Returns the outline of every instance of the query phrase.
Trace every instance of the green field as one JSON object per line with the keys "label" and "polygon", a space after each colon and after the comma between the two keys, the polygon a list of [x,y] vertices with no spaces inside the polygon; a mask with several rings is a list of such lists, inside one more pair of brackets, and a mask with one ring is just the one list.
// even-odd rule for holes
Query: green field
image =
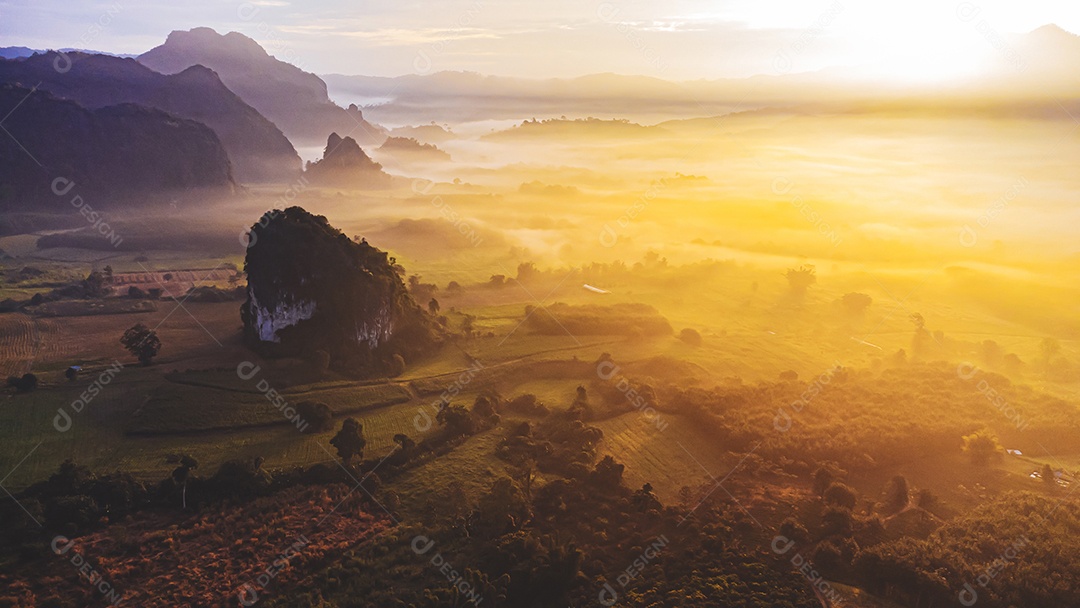
{"label": "green field", "polygon": [[[301,436],[256,386],[260,378],[279,389],[290,405],[307,400],[326,402],[338,417],[355,416],[363,423],[370,457],[388,453],[398,432],[422,439],[413,422],[418,412],[452,386],[458,403],[469,404],[480,390],[491,387],[507,398],[530,392],[554,410],[569,406],[576,386],[597,381],[592,361],[607,352],[633,377],[705,388],[720,383],[774,381],[781,370],[792,370],[808,383],[836,364],[873,368],[899,348],[912,349],[913,333],[906,309],[921,310],[931,327],[948,318],[949,330],[930,357],[952,360],[975,360],[981,340],[991,338],[1029,362],[1037,357],[1039,335],[1016,324],[1003,329],[994,312],[962,305],[959,300],[917,294],[901,308],[887,295],[917,286],[919,280],[901,273],[881,275],[875,287],[860,286],[873,295],[875,304],[861,320],[837,318],[834,301],[857,284],[858,268],[840,265],[823,274],[819,286],[798,304],[784,299],[783,278],[738,264],[704,262],[709,272],[691,297],[677,288],[691,271],[674,267],[635,283],[617,278],[603,284],[613,292],[602,298],[579,288],[589,277],[554,271],[523,287],[512,280],[502,287],[474,286],[438,296],[454,330],[460,328],[466,313],[475,318],[472,335],[458,337],[434,355],[408,363],[406,373],[390,382],[356,382],[336,377],[300,385],[275,370],[285,363],[264,363],[261,375],[248,382],[234,372],[241,361],[257,360],[240,342],[237,303],[187,304],[181,310],[167,299],[157,303],[158,311],[143,314],[40,318],[18,313],[0,315],[0,335],[5,339],[0,364],[8,375],[36,371],[44,384],[33,394],[7,396],[0,410],[0,458],[8,487],[17,489],[47,476],[68,457],[97,470],[126,469],[147,480],[159,479],[171,469],[164,457],[176,452],[192,453],[210,473],[222,461],[241,456],[263,456],[271,468],[332,461],[327,442],[332,433]],[[634,488],[650,482],[664,501],[676,502],[681,488],[725,476],[746,454],[709,436],[706,430],[678,415],[664,413],[665,430],[630,408],[628,413],[595,423],[606,433],[600,450],[626,465],[626,482]],[[524,323],[525,309],[547,294],[545,301],[577,305],[648,302],[669,320],[676,334],[667,336],[537,335]],[[472,439],[449,455],[428,463],[402,480],[401,494],[420,494],[425,479],[455,479],[476,491],[504,469],[491,455],[499,430]],[[932,473],[934,461],[890,467],[855,483],[867,495],[880,490],[879,476],[901,473],[911,477],[913,486],[934,488],[949,502],[967,506],[979,501],[956,487],[970,479],[958,456],[954,475]],[[136,319],[157,327],[165,347],[155,365],[142,369],[117,344],[118,335]],[[126,367],[73,421],[72,430],[61,434],[51,427],[57,408],[69,406],[100,368],[119,359]],[[982,485],[999,490],[1029,487],[1032,462],[1009,462],[1004,482]],[[181,251],[154,260],[154,269],[221,264],[185,257]],[[1077,384],[1044,379],[1039,388],[1067,398],[1075,394]],[[70,364],[83,364],[90,372],[73,384],[63,379],[62,372]],[[676,337],[685,326],[701,332],[702,344],[694,347]],[[1063,453],[1043,461],[1075,466],[1075,458]],[[117,271],[139,271],[131,261],[113,263]],[[435,267],[432,276],[466,278]],[[1076,345],[1063,341],[1062,352],[1071,357]]]}

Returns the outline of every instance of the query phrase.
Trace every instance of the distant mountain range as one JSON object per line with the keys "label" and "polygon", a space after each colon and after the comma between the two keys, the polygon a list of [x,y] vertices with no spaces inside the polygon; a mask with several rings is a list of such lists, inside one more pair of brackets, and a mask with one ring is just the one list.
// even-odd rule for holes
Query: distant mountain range
{"label": "distant mountain range", "polygon": [[228,156],[216,134],[204,124],[174,116],[162,111],[133,104],[124,104],[89,110],[72,101],[58,98],[46,92],[4,83],[0,88],[0,106],[8,115],[2,124],[7,133],[0,137],[0,210],[9,211],[22,209],[78,211],[84,203],[98,209],[135,195],[151,196],[196,189],[230,189],[234,186]]}
{"label": "distant mountain range", "polygon": [[30,56],[36,53],[40,53],[45,51],[32,49],[25,47],[0,47],[0,58],[5,59],[11,59]]}
{"label": "distant mountain range", "polygon": [[[173,32],[163,44],[135,58],[75,50],[45,51],[22,47],[0,48],[0,85],[10,91],[26,90],[31,98],[42,97],[37,118],[60,129],[69,119],[85,125],[110,114],[116,106],[128,106],[127,111],[152,109],[176,119],[171,122],[189,126],[189,120],[207,126],[227,155],[220,159],[208,146],[178,145],[176,153],[198,148],[210,164],[220,161],[215,171],[239,182],[279,182],[291,179],[303,170],[293,142],[306,145],[325,141],[331,132],[347,133],[350,140],[375,147],[387,138],[386,130],[365,120],[359,108],[338,106],[329,99],[325,83],[318,77],[268,55],[255,41],[235,32],[222,35],[209,28]],[[124,125],[117,131],[138,142],[145,135],[160,135],[145,113],[144,119]],[[51,151],[39,153],[48,173],[72,173],[78,164],[76,157],[66,157],[60,165]],[[6,193],[40,191],[39,172],[26,168],[28,177],[17,187],[5,183]],[[97,176],[102,182],[100,190],[114,196],[125,195],[120,179],[109,186],[107,176]],[[0,109],[17,117],[23,110],[16,102]],[[99,159],[85,158],[85,167],[100,167]],[[127,194],[145,191],[144,184],[134,184]],[[68,152],[89,151],[93,147],[78,145]],[[3,141],[5,155],[15,142]],[[128,127],[147,129],[147,134],[135,133]],[[53,104],[61,99],[75,102],[70,105]],[[52,121],[46,117],[47,111],[58,112]],[[190,163],[171,160],[181,169]],[[47,141],[29,138],[45,147]],[[161,182],[162,191],[173,184]],[[152,154],[146,157],[147,161],[160,157]]]}
{"label": "distant mountain range", "polygon": [[[303,170],[293,143],[309,146],[326,141],[330,133],[346,147],[319,165],[323,173],[344,158],[359,167],[367,157],[360,147],[384,143],[387,130],[366,120],[356,104],[345,108],[331,101],[372,103],[367,112],[400,124],[423,125],[397,129],[394,134],[434,143],[456,137],[437,123],[502,120],[569,115],[629,118],[650,125],[642,117],[699,119],[739,111],[911,111],[1003,113],[1059,119],[1068,112],[1080,116],[1080,38],[1055,26],[1046,26],[1017,37],[985,33],[988,60],[976,76],[931,84],[899,84],[869,70],[834,69],[811,73],[755,76],[751,78],[674,82],[648,77],[599,74],[570,79],[522,79],[453,71],[393,78],[337,75],[317,76],[273,57],[251,39],[233,31],[223,35],[207,27],[171,33],[163,44],[135,58],[79,51],[38,51],[24,47],[0,48],[0,113],[9,115],[4,124],[17,138],[1,137],[0,204],[8,205],[40,192],[53,174],[77,180],[89,189],[118,197],[156,190],[228,186],[237,182],[281,182]],[[533,132],[535,122],[498,135],[518,137]],[[629,124],[586,123],[623,132],[640,126]],[[580,127],[572,120],[545,123],[543,129]],[[694,119],[664,123],[664,128],[694,128]],[[383,182],[389,177],[374,168],[368,172]],[[137,168],[127,172],[118,159]]]}
{"label": "distant mountain range", "polygon": [[[16,46],[10,47],[0,47],[0,58],[5,59],[12,59],[31,56],[36,53],[43,54],[50,50],[44,49],[33,49],[26,47]],[[86,49],[66,48],[52,49],[59,52],[70,53],[74,52],[88,54],[97,54],[123,58],[134,58],[138,55],[128,54],[118,54]]]}
{"label": "distant mountain range", "polygon": [[162,74],[176,74],[200,64],[215,71],[226,86],[278,126],[296,145],[309,145],[324,142],[330,132],[345,133],[362,144],[380,144],[386,137],[386,130],[365,120],[357,107],[346,109],[333,103],[328,96],[326,83],[317,76],[271,56],[255,41],[237,32],[222,35],[209,28],[202,27],[186,31],[173,31],[165,43],[139,56],[137,61]]}
{"label": "distant mountain range", "polygon": [[198,65],[175,75],[161,75],[131,59],[77,53],[61,54],[49,52],[21,59],[0,61],[0,82],[12,83],[47,91],[58,97],[72,100],[89,109],[97,109],[117,104],[132,103],[161,110],[178,117],[198,121],[212,128],[229,154],[238,181],[270,181],[288,178],[301,170],[300,159],[292,145],[277,127],[227,88],[210,69]]}
{"label": "distant mountain range", "polygon": [[[376,120],[405,124],[431,121],[455,123],[482,120],[519,120],[527,117],[580,116],[621,117],[642,121],[657,118],[708,116],[767,107],[791,107],[810,104],[859,104],[898,99],[945,100],[962,104],[972,101],[1015,104],[1043,98],[1080,98],[1080,38],[1052,24],[1022,35],[984,34],[986,61],[969,77],[943,82],[904,82],[890,80],[891,73],[885,68],[833,68],[816,72],[764,75],[747,78],[677,82],[642,76],[596,74],[573,78],[533,79],[484,75],[473,72],[441,72],[425,75],[410,74],[393,78],[336,74],[322,75],[332,96],[342,102],[372,100],[382,104],[367,111]],[[977,23],[971,24],[974,32],[980,31]]]}

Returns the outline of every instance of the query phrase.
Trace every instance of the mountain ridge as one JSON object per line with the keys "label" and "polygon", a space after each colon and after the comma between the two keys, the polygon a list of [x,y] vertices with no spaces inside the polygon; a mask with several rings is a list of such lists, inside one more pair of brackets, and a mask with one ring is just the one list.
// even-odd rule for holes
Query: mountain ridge
{"label": "mountain ridge", "polygon": [[228,88],[280,128],[290,140],[298,145],[309,145],[324,141],[330,132],[349,132],[363,144],[380,143],[386,136],[385,130],[365,120],[359,107],[341,108],[330,99],[326,83],[318,76],[273,56],[254,40],[235,31],[222,34],[207,26],[171,32],[164,43],[140,55],[137,60],[143,65],[164,74],[176,74],[194,65],[202,65],[214,70]]}
{"label": "mountain ridge", "polygon": [[47,91],[31,89],[4,83],[0,88],[0,106],[7,115],[4,128],[11,134],[0,142],[0,208],[11,210],[67,209],[69,204],[81,208],[84,201],[97,209],[136,196],[163,195],[196,189],[217,189],[228,191],[235,186],[228,156],[216,134],[208,127],[196,121],[177,117],[160,110],[134,104],[120,104],[90,110],[71,100],[58,98]]}
{"label": "mountain ridge", "polygon": [[132,59],[78,53],[64,54],[51,52],[20,59],[0,60],[0,81],[40,87],[62,98],[70,99],[91,110],[124,103],[132,103],[158,109],[176,116],[200,122],[213,129],[229,154],[236,176],[241,181],[277,181],[300,172],[300,159],[291,143],[272,123],[228,89],[211,69],[200,66],[176,75],[165,75],[155,72]]}

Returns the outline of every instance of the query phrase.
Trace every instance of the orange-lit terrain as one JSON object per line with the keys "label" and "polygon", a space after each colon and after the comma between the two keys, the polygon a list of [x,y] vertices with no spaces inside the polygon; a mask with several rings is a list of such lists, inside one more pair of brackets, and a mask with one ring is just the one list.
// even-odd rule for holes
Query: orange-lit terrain
{"label": "orange-lit terrain", "polygon": [[[140,7],[40,24],[49,8],[17,7],[25,25],[0,24],[12,43],[0,52],[0,346],[0,577],[0,606],[544,607],[548,606],[1031,607],[1080,605],[1080,499],[1080,253],[1076,237],[1080,183],[1080,25],[1062,8],[997,4],[780,7],[609,5],[563,8],[525,28],[510,4],[421,8],[416,15],[353,6],[331,21],[317,8],[255,2],[223,17],[201,7],[164,29]],[[111,48],[128,58],[67,47]],[[67,21],[96,24],[93,37]]]}

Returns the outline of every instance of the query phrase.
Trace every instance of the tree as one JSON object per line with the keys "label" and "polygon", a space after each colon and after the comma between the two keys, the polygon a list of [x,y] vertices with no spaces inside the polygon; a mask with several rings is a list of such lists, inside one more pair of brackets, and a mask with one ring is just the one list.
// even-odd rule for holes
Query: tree
{"label": "tree", "polygon": [[836,475],[831,467],[823,465],[819,467],[814,471],[813,476],[814,481],[813,486],[813,491],[820,496],[823,496],[825,492],[836,478]]}
{"label": "tree", "polygon": [[803,545],[809,541],[809,533],[806,527],[793,518],[789,517],[782,522],[779,531],[781,535],[794,542],[798,545]]}
{"label": "tree", "polygon": [[846,312],[852,316],[861,316],[872,303],[872,299],[869,295],[861,293],[852,292],[844,295],[841,299],[841,303]]}
{"label": "tree", "polygon": [[1017,374],[1021,372],[1024,365],[1024,362],[1014,353],[1007,353],[1002,359],[1002,366],[1007,373]]}
{"label": "tree", "polygon": [[570,416],[577,420],[584,420],[590,417],[591,411],[587,390],[583,385],[579,385],[576,390],[575,398],[567,411]]}
{"label": "tree", "polygon": [[517,272],[517,280],[523,283],[528,282],[536,278],[540,273],[533,262],[523,262],[518,265]]}
{"label": "tree", "polygon": [[430,299],[434,300],[434,294],[438,289],[437,285],[430,283],[422,283],[420,275],[412,275],[408,277],[408,290],[414,297],[417,302],[422,302],[426,299]]}
{"label": "tree", "polygon": [[186,510],[186,494],[187,484],[192,470],[198,468],[199,464],[196,459],[186,454],[171,454],[166,457],[166,463],[171,464],[178,464],[177,468],[173,470],[171,477],[174,483],[182,487],[182,506]]}
{"label": "tree", "polygon": [[1060,343],[1056,339],[1047,337],[1040,342],[1040,353],[1042,362],[1045,366],[1049,366],[1051,359],[1059,353],[1061,349]]}
{"label": "tree", "polygon": [[932,511],[941,508],[943,504],[939,497],[927,488],[921,488],[916,495],[916,502],[917,506],[925,510]]}
{"label": "tree", "polygon": [[495,480],[488,492],[480,497],[478,504],[479,517],[481,524],[501,534],[509,530],[518,530],[531,516],[531,507],[520,489],[508,476]]}
{"label": "tree", "polygon": [[527,499],[531,500],[532,496],[532,488],[538,473],[538,468],[535,459],[531,458],[526,458],[520,465],[508,467],[508,472],[514,481]]}
{"label": "tree", "polygon": [[87,298],[102,298],[106,296],[111,289],[109,286],[110,281],[102,272],[94,270],[82,282],[84,292]]}
{"label": "tree", "polygon": [[7,381],[8,386],[15,388],[17,392],[24,393],[34,391],[38,386],[38,379],[34,373],[27,373],[22,376],[10,376]]}
{"label": "tree", "polygon": [[824,537],[837,535],[846,537],[851,535],[853,529],[854,521],[853,515],[850,509],[839,507],[827,507],[823,512],[821,518],[821,532]]}
{"label": "tree", "polygon": [[860,545],[870,546],[877,544],[886,540],[886,532],[884,520],[880,516],[874,515],[856,522],[856,528],[855,537]]}
{"label": "tree", "polygon": [[699,332],[691,328],[684,328],[679,335],[680,340],[692,346],[700,346],[702,343],[702,338]]}
{"label": "tree", "polygon": [[901,475],[895,475],[886,487],[884,505],[887,512],[898,512],[907,507],[910,501],[910,490],[906,478]]}
{"label": "tree", "polygon": [[632,504],[640,511],[660,510],[664,507],[656,497],[653,491],[655,489],[648,483],[644,483],[640,490],[635,491],[631,498]]}
{"label": "tree", "polygon": [[303,401],[296,405],[297,414],[302,422],[307,424],[301,429],[306,433],[318,433],[331,430],[333,425],[333,413],[330,407],[324,403],[312,401]]}
{"label": "tree", "polygon": [[604,489],[613,489],[619,487],[621,484],[625,466],[616,462],[609,454],[597,463],[592,474],[592,480],[597,487]]}
{"label": "tree", "polygon": [[126,330],[119,342],[144,365],[150,365],[152,358],[157,355],[161,347],[161,342],[155,331],[148,328],[144,325],[139,323]]}
{"label": "tree", "polygon": [[440,305],[436,298],[432,297],[428,304],[429,312],[433,315],[438,315],[440,311]]}
{"label": "tree", "polygon": [[485,390],[475,399],[472,409],[472,414],[481,421],[492,422],[498,422],[499,418],[499,413],[502,407],[502,399],[498,394],[490,390]]}
{"label": "tree", "polygon": [[261,468],[266,459],[260,456],[252,458],[240,458],[228,460],[221,464],[218,470],[210,479],[212,489],[219,495],[230,496],[244,496],[261,495],[268,490],[272,481],[272,476]]}
{"label": "tree", "polygon": [[363,436],[363,426],[355,419],[350,417],[343,421],[342,426],[338,433],[329,442],[335,447],[339,456],[345,465],[349,466],[350,462],[354,456],[362,456],[363,450],[366,445],[366,441]]}
{"label": "tree", "polygon": [[816,283],[816,273],[813,266],[802,266],[798,269],[788,269],[785,275],[788,281],[790,290],[793,295],[800,296],[804,295],[810,286]]}
{"label": "tree", "polygon": [[391,377],[397,377],[403,374],[406,369],[406,363],[401,354],[395,353],[389,359],[387,363],[387,374]]}
{"label": "tree", "polygon": [[1041,471],[1041,476],[1043,481],[1052,488],[1056,487],[1056,476],[1054,471],[1050,464],[1044,464]]}
{"label": "tree", "polygon": [[849,486],[840,482],[834,482],[824,491],[823,498],[827,504],[852,509],[856,506],[857,496],[854,490]]}
{"label": "tree", "polygon": [[402,433],[394,434],[392,440],[399,445],[399,451],[405,454],[410,454],[415,449],[416,445],[415,441],[414,441],[406,435]]}
{"label": "tree", "polygon": [[841,548],[837,546],[834,542],[827,540],[819,544],[814,550],[812,557],[813,563],[820,571],[829,575],[835,579],[845,565]]}
{"label": "tree", "polygon": [[962,437],[963,446],[962,450],[969,455],[973,464],[980,466],[985,466],[993,459],[998,459],[1002,457],[1003,452],[1003,448],[1000,444],[996,435],[986,430],[980,430],[973,434]]}
{"label": "tree", "polygon": [[478,429],[476,422],[472,414],[464,406],[458,405],[447,405],[442,407],[436,417],[437,422],[446,427],[447,436],[454,437],[472,435],[476,433]]}

